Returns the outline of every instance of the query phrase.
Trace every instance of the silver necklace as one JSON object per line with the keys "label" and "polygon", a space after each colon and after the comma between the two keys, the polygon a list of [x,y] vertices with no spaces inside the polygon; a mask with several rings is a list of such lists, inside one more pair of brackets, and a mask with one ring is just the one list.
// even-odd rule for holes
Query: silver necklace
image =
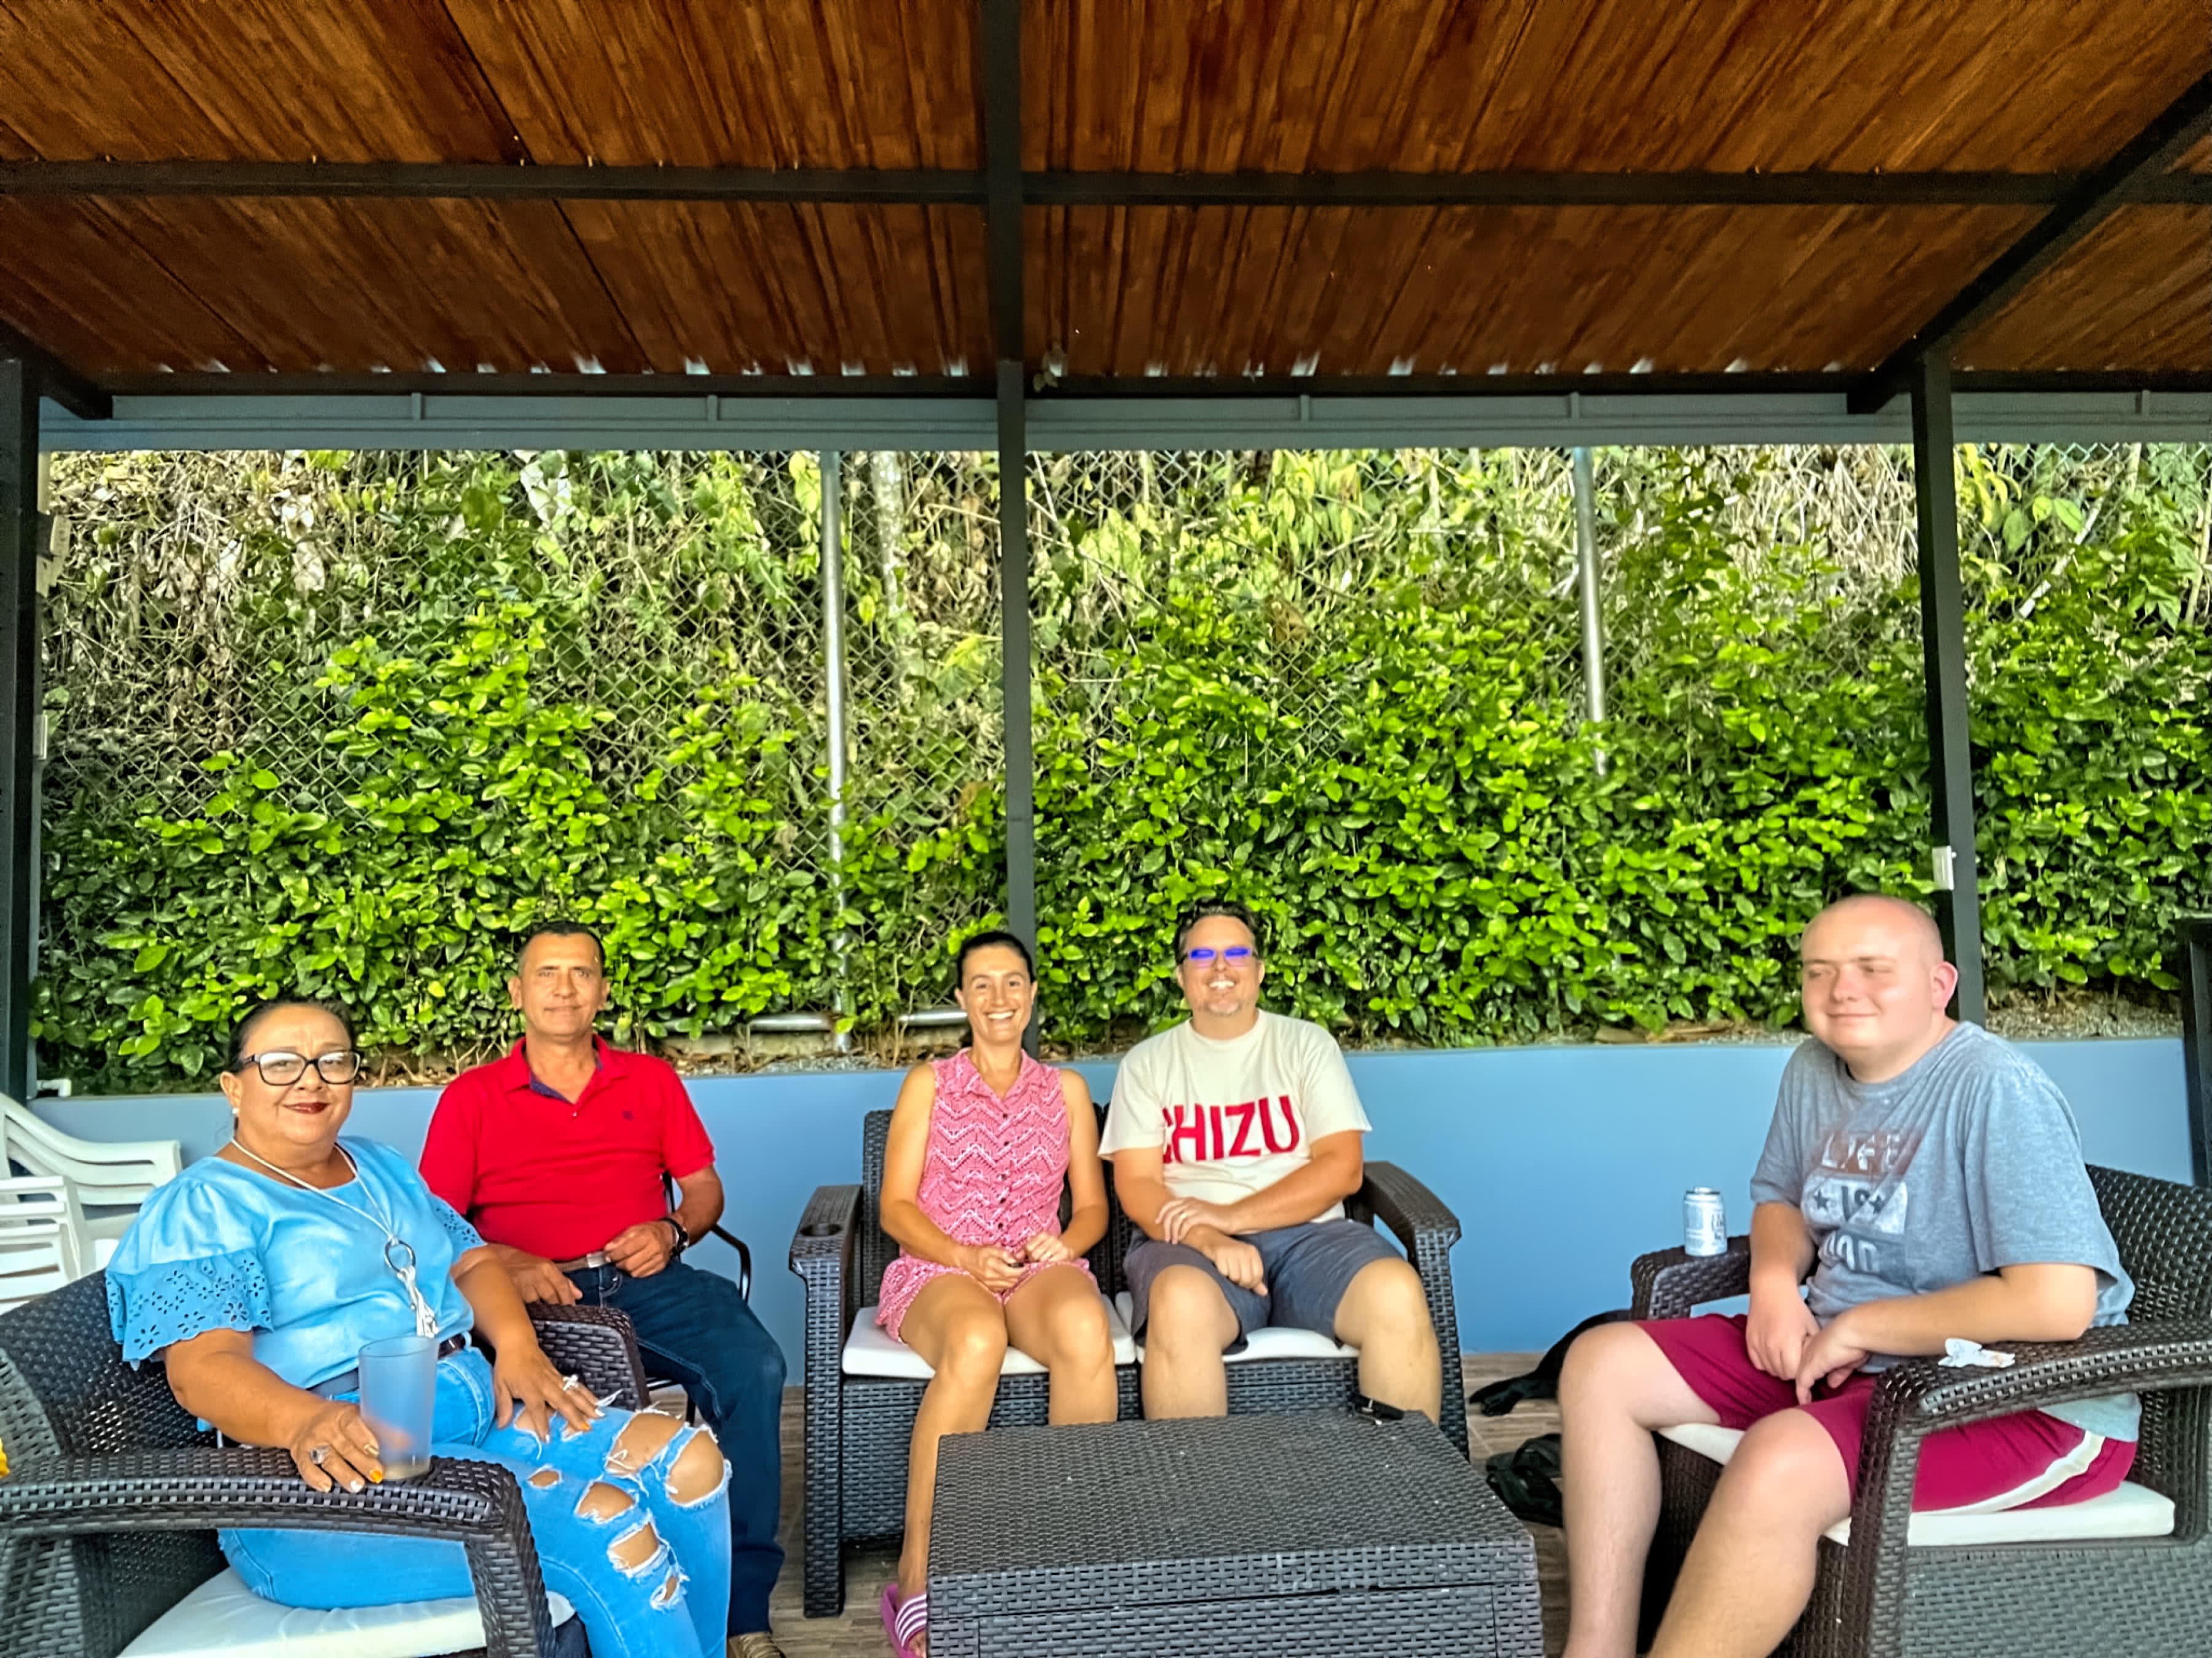
{"label": "silver necklace", "polygon": [[[302,1190],[312,1193],[361,1218],[381,1231],[385,1238],[384,1260],[408,1297],[413,1311],[417,1336],[436,1337],[439,1328],[437,1315],[418,1286],[415,1252],[410,1244],[397,1234],[387,1211],[362,1181],[363,1194],[378,1212],[373,1213],[337,1197],[333,1192],[313,1186],[259,1157],[234,1137],[230,1144],[263,1169]],[[333,1145],[344,1159],[356,1181],[361,1179],[359,1164],[342,1145]]]}

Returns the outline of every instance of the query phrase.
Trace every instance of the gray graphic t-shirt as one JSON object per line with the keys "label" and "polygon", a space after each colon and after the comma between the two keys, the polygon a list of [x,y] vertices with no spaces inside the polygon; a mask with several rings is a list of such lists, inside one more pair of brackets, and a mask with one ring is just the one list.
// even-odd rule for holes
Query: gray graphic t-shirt
{"label": "gray graphic t-shirt", "polygon": [[[2094,1268],[2099,1289],[2094,1324],[2123,1324],[2133,1292],[2087,1175],[2074,1114],[2055,1084],[2024,1054],[1974,1024],[1961,1023],[1905,1072],[1884,1083],[1863,1084],[1817,1039],[1801,1044],[1786,1066],[1772,1124],[1750,1189],[1753,1203],[1784,1202],[1800,1210],[1818,1251],[1808,1303],[1823,1325],[1849,1308],[1870,1301],[1936,1291],[2013,1265],[2069,1262]],[[2130,1394],[2052,1406],[2049,1413],[2106,1437],[2131,1440],[2138,1434],[2139,1403]],[[1879,1370],[1897,1361],[1876,1355],[1866,1368]]]}

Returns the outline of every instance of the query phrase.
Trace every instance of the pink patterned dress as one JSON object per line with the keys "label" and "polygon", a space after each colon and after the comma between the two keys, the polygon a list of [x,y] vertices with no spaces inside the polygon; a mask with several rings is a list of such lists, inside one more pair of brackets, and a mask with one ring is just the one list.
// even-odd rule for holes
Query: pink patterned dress
{"label": "pink patterned dress", "polygon": [[[917,1201],[925,1215],[958,1243],[998,1245],[1018,1252],[1036,1233],[1060,1230],[1060,1206],[1070,1153],[1068,1120],[1058,1071],[1024,1054],[1018,1077],[1003,1099],[990,1089],[965,1049],[933,1065],[936,1094]],[[895,1339],[916,1295],[936,1277],[961,1270],[920,1259],[903,1251],[884,1269],[877,1321]],[[1015,1285],[998,1297],[1002,1303],[1043,1266],[1030,1263]],[[1079,1257],[1071,1264],[1089,1275],[1089,1264]]]}

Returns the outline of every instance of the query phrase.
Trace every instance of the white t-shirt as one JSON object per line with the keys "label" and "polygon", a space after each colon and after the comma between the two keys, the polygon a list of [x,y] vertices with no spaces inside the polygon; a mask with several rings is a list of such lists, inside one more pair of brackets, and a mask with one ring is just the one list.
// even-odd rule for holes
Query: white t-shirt
{"label": "white t-shirt", "polygon": [[[1106,1157],[1131,1147],[1158,1148],[1163,1154],[1164,1181],[1171,1195],[1227,1205],[1267,1187],[1310,1162],[1312,1141],[1333,1133],[1370,1129],[1340,1048],[1322,1027],[1262,1011],[1253,1030],[1225,1042],[1200,1036],[1188,1020],[1139,1044],[1120,1066],[1100,1150]],[[1345,1212],[1339,1203],[1316,1219],[1340,1218]]]}

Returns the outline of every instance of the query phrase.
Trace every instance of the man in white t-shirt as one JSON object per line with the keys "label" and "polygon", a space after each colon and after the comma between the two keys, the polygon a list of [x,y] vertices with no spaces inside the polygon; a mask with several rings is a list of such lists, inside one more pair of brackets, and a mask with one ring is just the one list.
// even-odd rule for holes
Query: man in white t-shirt
{"label": "man in white t-shirt", "polygon": [[1193,1017],[1137,1046],[1119,1067],[1101,1151],[1114,1162],[1116,1196],[1145,1237],[1125,1261],[1135,1331],[1146,1347],[1142,1381],[1145,1415],[1155,1418],[1225,1413],[1224,1354],[1241,1346],[1250,1329],[1272,1325],[1315,1329],[1359,1349],[1359,1388],[1377,1401],[1439,1418],[1441,1357],[1417,1272],[1371,1227],[1345,1218],[1343,1201],[1362,1186],[1366,1120],[1340,1049],[1321,1027],[1261,1011],[1257,999],[1265,973],[1256,920],[1242,904],[1203,904],[1185,918],[1176,934],[1177,975]]}

